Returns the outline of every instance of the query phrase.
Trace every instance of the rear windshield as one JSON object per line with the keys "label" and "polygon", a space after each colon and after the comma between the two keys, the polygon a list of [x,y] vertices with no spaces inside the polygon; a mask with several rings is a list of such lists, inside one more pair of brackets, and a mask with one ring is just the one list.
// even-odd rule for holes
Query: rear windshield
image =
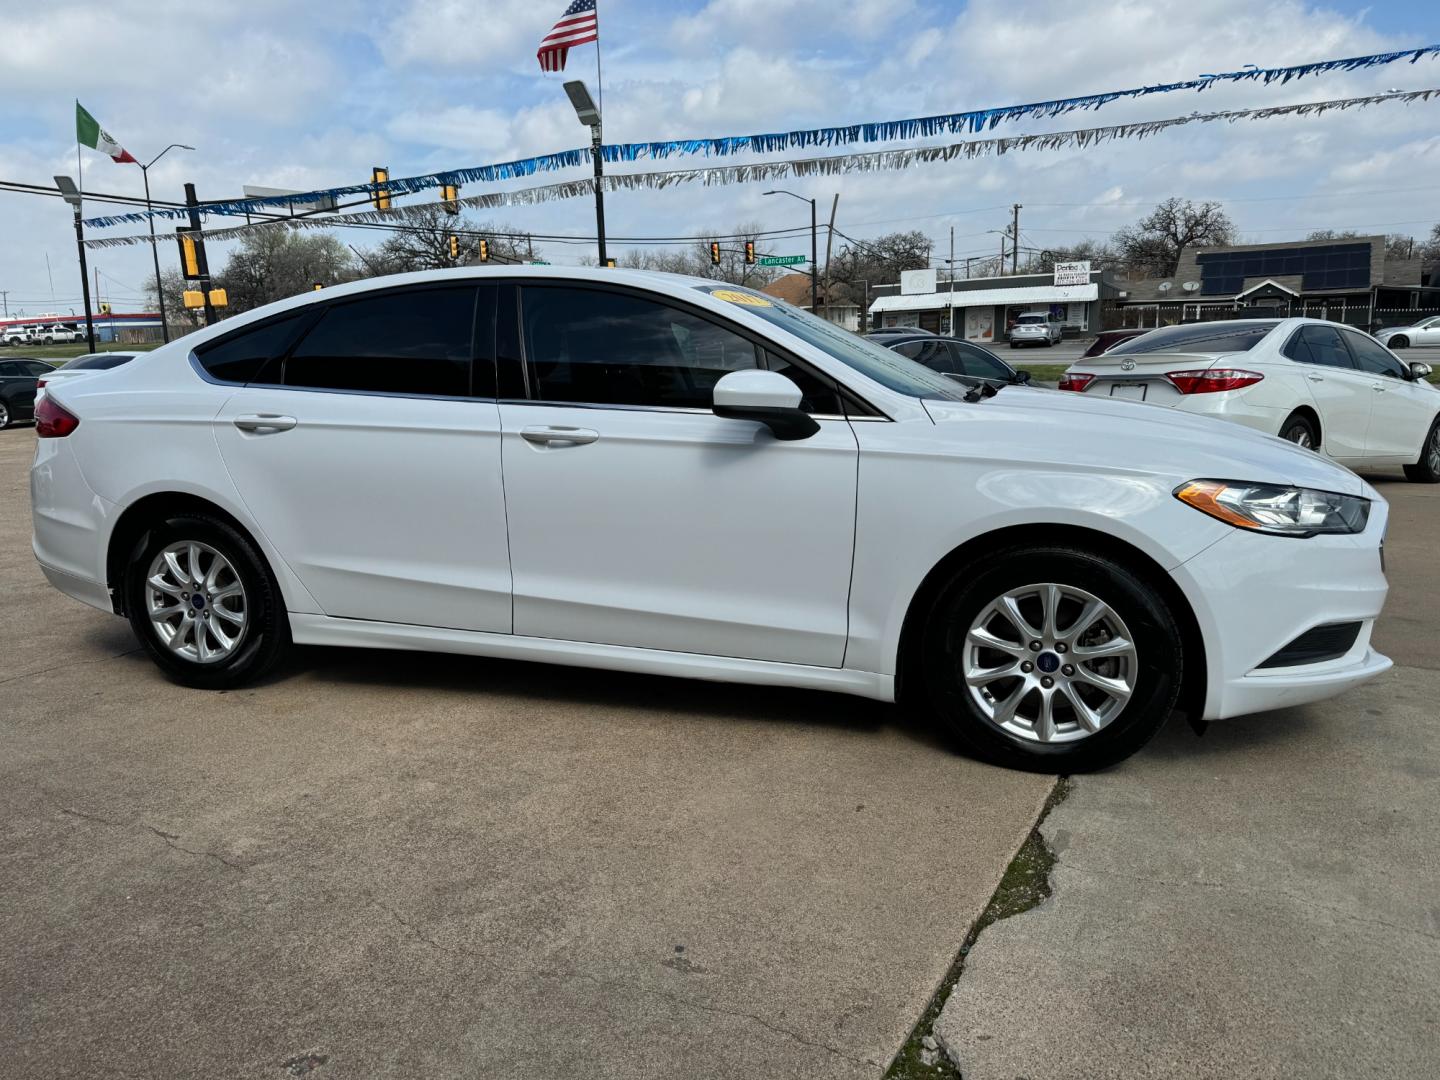
{"label": "rear windshield", "polygon": [[1038,324],[1046,322],[1046,317],[1041,315],[1022,315],[1016,321],[1021,324]]}
{"label": "rear windshield", "polygon": [[1137,354],[1159,352],[1231,353],[1248,351],[1274,330],[1279,321],[1230,321],[1165,327],[1152,330],[1138,337],[1121,342],[1105,355]]}
{"label": "rear windshield", "polygon": [[132,358],[132,354],[123,354],[117,353],[83,357],[72,360],[63,365],[63,370],[107,370],[121,365],[127,362]]}
{"label": "rear windshield", "polygon": [[773,297],[724,284],[696,286],[697,290],[727,301],[810,344],[889,389],[916,398],[962,400],[972,389],[895,352],[872,340],[866,339]]}

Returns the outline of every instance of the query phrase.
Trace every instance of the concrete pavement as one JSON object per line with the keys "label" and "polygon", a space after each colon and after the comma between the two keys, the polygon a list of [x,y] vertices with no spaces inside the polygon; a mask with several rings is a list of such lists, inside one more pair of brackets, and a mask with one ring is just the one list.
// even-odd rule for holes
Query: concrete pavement
{"label": "concrete pavement", "polygon": [[1201,741],[1174,724],[1143,752],[1107,774],[1080,777],[1041,830],[1057,857],[1050,901],[983,931],[934,1029],[969,1080],[1146,1078],[1417,1077],[1433,1075],[1440,1056],[1440,813],[1436,800],[1440,753],[1435,704],[1440,695],[1434,527],[1440,512],[1440,489],[1375,476],[1393,508],[1387,551],[1393,593],[1375,639],[1398,666],[1376,683],[1327,703],[1215,724]]}
{"label": "concrete pavement", "polygon": [[968,762],[891,710],[857,699],[417,654],[307,649],[267,684],[233,693],[206,693],[171,686],[136,648],[124,621],[69,601],[46,586],[30,554],[27,474],[33,431],[0,431],[0,1021],[0,1072],[9,1080],[94,1077],[672,1077],[878,1077],[916,1020],[1044,800],[1051,781]]}

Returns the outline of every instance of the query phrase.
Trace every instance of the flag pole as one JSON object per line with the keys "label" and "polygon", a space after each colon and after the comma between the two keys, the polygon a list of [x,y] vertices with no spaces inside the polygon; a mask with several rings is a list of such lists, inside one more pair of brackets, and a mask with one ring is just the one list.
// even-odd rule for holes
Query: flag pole
{"label": "flag pole", "polygon": [[600,38],[598,28],[598,0],[596,6],[596,37],[595,41],[596,49],[597,85],[598,104],[603,119],[604,112],[603,95],[603,83],[601,69],[601,53]]}

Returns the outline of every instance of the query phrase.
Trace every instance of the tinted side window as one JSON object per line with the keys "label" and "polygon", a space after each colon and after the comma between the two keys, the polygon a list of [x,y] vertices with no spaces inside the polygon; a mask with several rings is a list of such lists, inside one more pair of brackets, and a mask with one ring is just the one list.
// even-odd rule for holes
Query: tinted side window
{"label": "tinted side window", "polygon": [[895,347],[895,351],[924,365],[934,371],[957,374],[962,373],[962,369],[946,342],[931,339],[905,342]]}
{"label": "tinted side window", "polygon": [[798,385],[802,392],[801,409],[807,412],[842,416],[844,412],[836,385],[827,378],[795,363],[773,352],[765,350],[766,368],[784,375]]}
{"label": "tinted side window", "polygon": [[[283,380],[286,386],[342,390],[467,397],[472,392],[470,371],[477,289],[472,286],[383,293],[331,306],[285,360]],[[482,396],[493,396],[493,384],[480,390]]]}
{"label": "tinted side window", "polygon": [[19,375],[18,363],[11,361],[0,361],[0,377],[7,377]]}
{"label": "tinted side window", "polygon": [[310,314],[306,311],[267,323],[259,327],[245,330],[199,347],[194,351],[203,369],[213,378],[228,382],[243,383],[258,381],[266,364],[280,358],[298,331],[303,320]]}
{"label": "tinted side window", "polygon": [[1296,334],[1292,349],[1288,346],[1285,353],[1300,361],[1325,366],[1349,369],[1353,368],[1350,356],[1338,330],[1330,327],[1314,326],[1305,326]]}
{"label": "tinted side window", "polygon": [[38,377],[52,372],[55,368],[40,361],[25,361],[21,365],[28,374]]}
{"label": "tinted side window", "polygon": [[1408,373],[1405,367],[1384,348],[1372,339],[1353,333],[1346,333],[1343,338],[1349,346],[1358,367],[1367,373],[1382,375],[1398,379],[1406,379]]}
{"label": "tinted side window", "polygon": [[963,360],[965,373],[971,376],[995,380],[1009,381],[1013,376],[1009,368],[997,359],[980,349],[952,343],[952,347]]}
{"label": "tinted side window", "polygon": [[657,301],[626,294],[580,288],[527,286],[522,289],[523,332],[531,398],[546,401],[710,409],[714,384],[728,372],[759,367],[757,348],[741,336],[689,313]]}

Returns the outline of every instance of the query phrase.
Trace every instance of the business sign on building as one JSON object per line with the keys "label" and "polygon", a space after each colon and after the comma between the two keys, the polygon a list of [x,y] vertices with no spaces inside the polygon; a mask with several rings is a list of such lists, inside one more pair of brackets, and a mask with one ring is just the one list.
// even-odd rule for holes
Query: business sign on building
{"label": "business sign on building", "polygon": [[1088,260],[1074,262],[1057,262],[1054,266],[1054,286],[1073,286],[1090,284],[1091,264]]}
{"label": "business sign on building", "polygon": [[937,271],[933,268],[927,269],[902,271],[900,275],[901,295],[932,294],[937,291]]}

